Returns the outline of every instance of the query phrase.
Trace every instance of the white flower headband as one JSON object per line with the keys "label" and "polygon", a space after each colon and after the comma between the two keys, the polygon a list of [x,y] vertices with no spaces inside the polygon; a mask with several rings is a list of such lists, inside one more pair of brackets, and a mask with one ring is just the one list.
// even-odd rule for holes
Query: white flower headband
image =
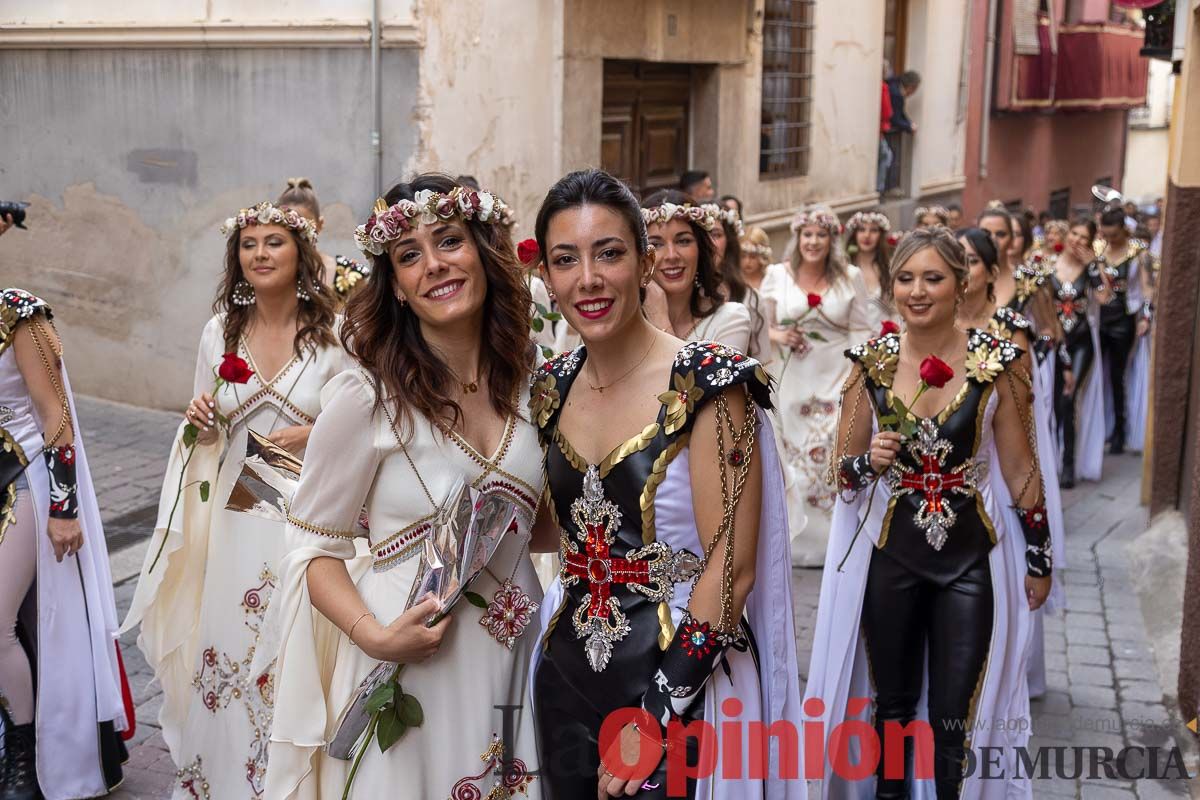
{"label": "white flower headband", "polygon": [[890,231],[890,221],[888,217],[881,212],[863,212],[859,211],[852,215],[846,226],[847,230],[853,231],[868,225],[876,225],[881,231],[885,233]]}
{"label": "white flower headband", "polygon": [[742,252],[760,257],[770,261],[773,256],[773,250],[769,244],[759,244],[742,238],[740,245]]}
{"label": "white flower headband", "polygon": [[382,255],[388,242],[392,241],[421,224],[434,224],[460,215],[463,219],[511,227],[515,221],[513,212],[503,201],[491,193],[457,186],[445,194],[426,189],[416,192],[412,200],[402,199],[389,207],[381,197],[376,201],[373,212],[365,224],[357,227],[354,236],[359,249],[366,255]]}
{"label": "white flower headband", "polygon": [[658,206],[641,209],[643,220],[647,226],[654,224],[666,224],[673,219],[681,219],[699,224],[705,231],[710,232],[718,225],[718,217],[704,206],[697,206],[690,204],[679,205],[672,203],[664,203]]}
{"label": "white flower headband", "polygon": [[949,219],[949,212],[947,208],[939,205],[917,207],[914,212],[914,219],[919,222],[922,217],[928,214],[935,215],[944,225]]}
{"label": "white flower headband", "polygon": [[314,223],[292,209],[283,209],[266,200],[253,207],[240,209],[236,216],[226,219],[220,228],[221,233],[228,238],[249,225],[264,225],[273,224],[285,226],[295,231],[302,238],[310,243],[315,244],[317,240],[317,233]]}
{"label": "white flower headband", "polygon": [[843,232],[843,228],[837,215],[824,209],[802,210],[793,217],[790,226],[791,232],[799,232],[804,226],[817,225],[825,229],[832,235],[839,235]]}
{"label": "white flower headband", "polygon": [[731,225],[739,238],[743,236],[745,231],[743,225],[740,215],[736,209],[713,203],[708,203],[700,205],[706,212],[713,216],[721,223]]}

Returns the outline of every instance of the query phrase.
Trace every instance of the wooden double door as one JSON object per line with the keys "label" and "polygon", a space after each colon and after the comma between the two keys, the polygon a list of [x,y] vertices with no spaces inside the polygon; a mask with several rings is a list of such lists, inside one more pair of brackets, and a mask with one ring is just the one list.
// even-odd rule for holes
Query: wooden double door
{"label": "wooden double door", "polygon": [[688,168],[692,69],[690,65],[629,61],[606,60],[604,64],[602,127],[602,168],[623,180],[642,197],[658,189],[676,187],[681,173]]}

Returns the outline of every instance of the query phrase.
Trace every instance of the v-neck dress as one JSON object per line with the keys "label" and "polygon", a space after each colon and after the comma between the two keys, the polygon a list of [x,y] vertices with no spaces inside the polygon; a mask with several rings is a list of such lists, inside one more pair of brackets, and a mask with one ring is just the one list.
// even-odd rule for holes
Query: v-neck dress
{"label": "v-neck dress", "polygon": [[[162,490],[157,527],[149,545],[132,606],[122,629],[141,624],[138,643],[164,691],[160,718],[164,737],[179,770],[174,789],[175,798],[190,798],[195,787],[206,781],[212,798],[261,798],[273,710],[272,679],[254,682],[247,677],[286,548],[283,523],[226,510],[226,503],[244,462],[249,429],[266,436],[284,427],[313,424],[321,409],[321,389],[352,362],[339,345],[310,348],[293,357],[273,376],[262,376],[243,340],[236,351],[256,373],[244,385],[225,384],[214,395],[218,411],[230,420],[229,433],[221,429],[217,443],[197,446],[188,464],[182,424],[173,444]],[[213,390],[215,370],[226,351],[222,316],[210,319],[202,334],[192,396]],[[176,511],[170,514],[182,481],[184,489]],[[201,497],[200,482],[208,483],[208,500]]]}
{"label": "v-neck dress", "polygon": [[[352,763],[331,757],[323,747],[337,734],[339,720],[362,682],[381,663],[361,651],[311,603],[306,575],[313,558],[343,559],[367,608],[386,626],[403,614],[417,577],[420,555],[432,532],[436,507],[459,478],[485,493],[499,493],[518,506],[517,528],[502,541],[488,568],[470,587],[490,604],[487,610],[460,601],[437,652],[425,661],[406,665],[399,681],[405,693],[414,695],[424,710],[424,723],[407,731],[385,754],[370,743],[354,780],[353,797],[443,798],[460,797],[540,797],[533,727],[525,707],[527,671],[536,635],[536,613],[543,596],[526,545],[545,478],[536,430],[521,418],[510,418],[496,452],[484,456],[457,435],[416,416],[409,425],[396,416],[394,399],[377,407],[372,379],[358,368],[336,376],[323,393],[324,410],[312,434],[300,480],[290,510],[280,581],[260,662],[275,654],[275,713],[266,785],[267,798],[340,798]],[[497,754],[507,747],[513,756],[508,781],[495,795]],[[364,508],[370,533],[357,526]],[[523,388],[518,407],[526,408],[529,388]],[[371,555],[359,559],[360,543],[367,545]],[[511,647],[499,639],[512,634]],[[501,587],[510,582],[520,594]]]}

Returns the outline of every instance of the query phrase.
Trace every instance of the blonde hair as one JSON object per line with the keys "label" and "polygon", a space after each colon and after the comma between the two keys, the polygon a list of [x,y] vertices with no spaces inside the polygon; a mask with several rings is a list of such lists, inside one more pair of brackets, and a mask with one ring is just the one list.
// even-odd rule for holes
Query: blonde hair
{"label": "blonde hair", "polygon": [[932,248],[949,268],[960,291],[966,287],[969,274],[964,247],[947,227],[939,225],[928,228],[918,228],[905,235],[894,252],[890,266],[888,280],[889,285],[894,284],[895,278],[907,261],[921,251]]}
{"label": "blonde hair", "polygon": [[279,196],[276,205],[287,208],[301,208],[311,211],[315,220],[320,218],[320,208],[316,193],[310,180],[305,177],[292,177],[287,179],[287,187]]}
{"label": "blonde hair", "polygon": [[769,235],[760,226],[750,226],[741,240],[743,251],[752,254],[760,260],[764,268],[770,263],[773,255]]}
{"label": "blonde hair", "polygon": [[[790,270],[793,276],[798,272],[801,258],[799,244],[799,238],[803,228],[812,225],[823,227],[830,235],[830,248],[825,260],[825,276],[830,285],[837,283],[846,278],[848,270],[840,239],[841,227],[839,223],[836,228],[814,220],[821,218],[838,219],[836,215],[826,204],[810,204],[799,211],[793,221],[793,234],[787,249]],[[815,218],[809,223],[805,218]]]}

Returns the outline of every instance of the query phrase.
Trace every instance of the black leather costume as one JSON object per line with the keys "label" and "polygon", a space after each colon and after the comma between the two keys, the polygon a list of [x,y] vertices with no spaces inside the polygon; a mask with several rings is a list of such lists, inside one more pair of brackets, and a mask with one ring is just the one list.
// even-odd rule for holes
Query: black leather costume
{"label": "black leather costume", "polygon": [[[564,598],[540,644],[542,657],[534,677],[534,699],[545,797],[560,800],[595,797],[599,762],[598,736],[604,719],[617,708],[642,707],[658,715],[652,696],[671,655],[686,659],[695,654],[692,644],[705,634],[717,635],[705,625],[680,645],[680,634],[693,622],[687,614],[676,632],[669,604],[676,583],[691,583],[700,573],[703,553],[672,549],[655,538],[654,498],[669,463],[686,447],[698,409],[732,385],[744,384],[756,404],[769,409],[770,378],[756,361],[724,345],[700,341],[686,345],[677,355],[656,420],[596,465],[588,465],[558,430],[558,415],[588,354],[582,346],[549,362],[535,375],[530,407],[547,453],[548,498],[561,530],[560,559]],[[687,722],[703,715],[703,682],[720,657],[714,650],[696,680],[698,694],[686,696],[686,707],[667,710]],[[646,783],[638,798],[666,798],[665,759]],[[721,641],[720,653],[725,646],[753,647],[753,639],[743,623],[743,637]]]}
{"label": "black leather costume", "polygon": [[[1060,361],[1055,372],[1055,413],[1058,432],[1063,441],[1062,454],[1064,474],[1073,475],[1076,440],[1076,398],[1082,390],[1095,358],[1095,352],[1090,321],[1087,316],[1090,293],[1103,284],[1094,265],[1089,265],[1074,281],[1061,282],[1056,275],[1051,277],[1051,284],[1055,293],[1056,311],[1064,332],[1064,347],[1069,357],[1067,362]],[[1064,396],[1064,372],[1069,369],[1073,372],[1075,392],[1072,396]]]}
{"label": "black leather costume", "polygon": [[[908,439],[892,467],[883,476],[892,491],[876,548],[871,552],[861,620],[876,698],[875,725],[883,742],[885,721],[908,723],[916,717],[928,647],[928,713],[933,730],[937,797],[958,797],[971,702],[981,678],[991,642],[993,601],[989,554],[997,538],[979,488],[988,480],[985,465],[976,460],[981,443],[984,417],[992,392],[1023,351],[1007,339],[973,329],[969,332],[966,380],[961,391],[936,416],[917,420],[917,433]],[[892,334],[871,340],[846,352],[848,357],[863,367],[866,391],[877,414],[883,419],[894,413],[891,387],[899,357],[900,335]],[[885,779],[881,760],[876,788],[878,798],[908,798],[905,778]],[[862,488],[843,470],[840,488]],[[911,775],[912,739],[906,739],[907,775]]]}
{"label": "black leather costume", "polygon": [[1128,313],[1127,299],[1133,264],[1142,254],[1146,247],[1140,240],[1131,239],[1128,243],[1126,256],[1120,263],[1113,265],[1101,260],[1099,268],[1105,270],[1112,286],[1111,299],[1100,308],[1100,324],[1099,335],[1101,350],[1108,362],[1108,377],[1110,382],[1115,420],[1112,439],[1115,450],[1123,449],[1126,433],[1125,373],[1136,338],[1137,313]]}

